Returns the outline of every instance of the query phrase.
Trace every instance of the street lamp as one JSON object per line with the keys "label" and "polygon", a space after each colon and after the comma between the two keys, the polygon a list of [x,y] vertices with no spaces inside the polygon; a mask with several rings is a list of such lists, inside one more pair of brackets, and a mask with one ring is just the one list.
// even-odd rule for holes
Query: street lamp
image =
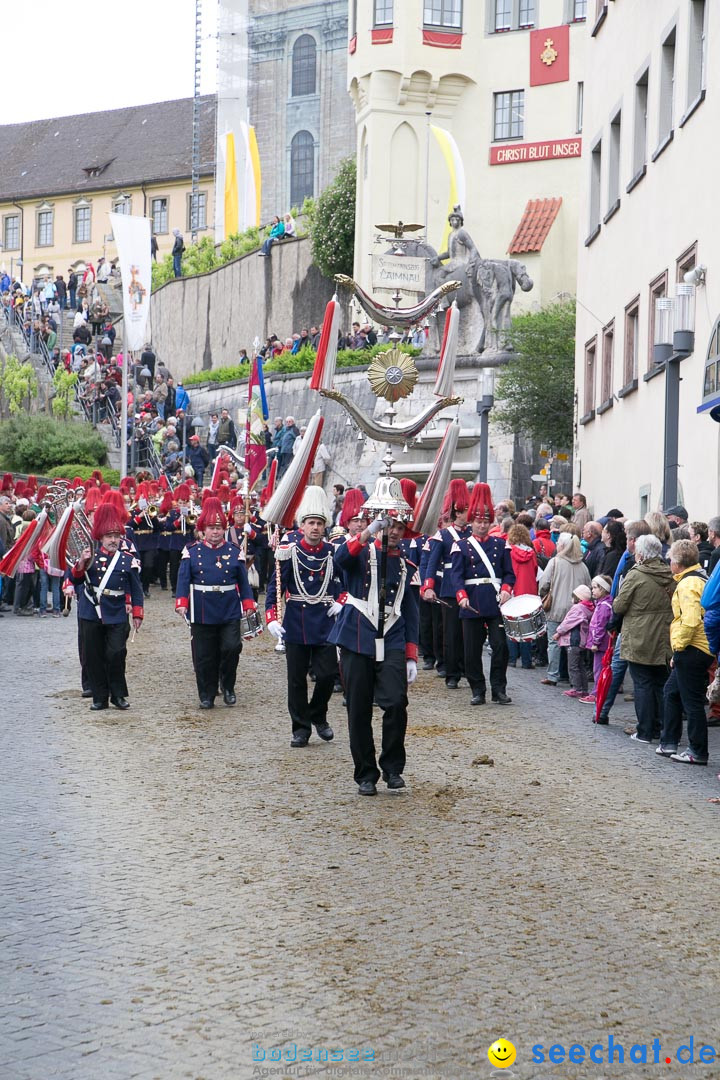
{"label": "street lamp", "polygon": [[665,368],[664,466],[663,475],[663,506],[668,507],[678,503],[679,471],[679,423],[680,363],[694,351],[695,301],[695,285],[690,283],[677,283],[675,298],[658,298],[655,303],[654,363]]}

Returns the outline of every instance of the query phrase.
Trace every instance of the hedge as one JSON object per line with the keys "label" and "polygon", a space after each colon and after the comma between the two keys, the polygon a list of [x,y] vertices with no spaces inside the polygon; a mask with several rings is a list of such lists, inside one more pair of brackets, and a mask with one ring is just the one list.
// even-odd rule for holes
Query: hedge
{"label": "hedge", "polygon": [[[284,374],[310,372],[314,367],[316,352],[310,348],[306,348],[295,354],[283,353],[263,365],[263,374]],[[196,373],[184,378],[182,383],[185,387],[207,383],[222,383],[249,378],[250,372],[250,364],[238,364]],[[339,350],[337,356],[337,368],[343,368],[366,366],[379,353],[389,350],[392,346],[388,344],[377,344],[371,348],[358,350],[348,349]],[[400,350],[408,355],[417,356],[423,351],[418,347],[409,345],[399,345]]]}
{"label": "hedge", "polygon": [[73,462],[93,468],[103,465],[107,460],[107,447],[101,436],[88,425],[81,423],[56,421],[48,417],[24,415],[0,422],[0,459],[5,469],[26,473],[48,475],[49,470]]}
{"label": "hedge", "polygon": [[[63,479],[71,481],[78,477],[85,481],[90,479],[93,471],[97,468],[82,464],[69,464],[62,466],[58,466],[50,470],[45,474],[48,478],[55,479]],[[102,482],[106,482],[113,487],[117,487],[120,482],[120,474],[118,470],[107,467],[105,467],[100,470],[102,474]]]}

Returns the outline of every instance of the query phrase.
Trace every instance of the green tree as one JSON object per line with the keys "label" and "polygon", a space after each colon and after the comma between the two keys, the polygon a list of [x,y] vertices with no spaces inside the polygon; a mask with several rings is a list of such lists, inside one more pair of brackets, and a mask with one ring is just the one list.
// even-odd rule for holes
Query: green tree
{"label": "green tree", "polygon": [[356,183],[356,165],[354,159],[348,158],[341,162],[336,178],[321,194],[315,204],[310,231],[312,246],[313,261],[323,275],[330,278],[339,273],[351,276],[353,272],[355,223]]}
{"label": "green tree", "polygon": [[574,361],[575,347],[575,300],[550,305],[537,312],[516,316],[508,333],[508,343],[515,352],[497,381],[494,395],[498,404],[493,413],[494,419],[505,432],[526,435],[557,450],[572,449],[573,437]]}
{"label": "green tree", "polygon": [[54,416],[62,419],[67,420],[71,412],[71,399],[74,395],[74,388],[78,380],[78,374],[66,371],[62,365],[57,369],[53,378],[53,383],[55,390],[55,395],[52,400],[52,411]]}
{"label": "green tree", "polygon": [[0,370],[0,395],[11,415],[15,416],[21,412],[29,410],[30,400],[38,394],[38,382],[36,373],[30,362],[21,363],[14,354],[4,356]]}
{"label": "green tree", "polygon": [[73,463],[95,467],[104,464],[107,459],[107,449],[102,437],[87,423],[65,423],[46,417],[25,415],[0,422],[0,460],[2,467],[14,471],[47,474],[48,469]]}

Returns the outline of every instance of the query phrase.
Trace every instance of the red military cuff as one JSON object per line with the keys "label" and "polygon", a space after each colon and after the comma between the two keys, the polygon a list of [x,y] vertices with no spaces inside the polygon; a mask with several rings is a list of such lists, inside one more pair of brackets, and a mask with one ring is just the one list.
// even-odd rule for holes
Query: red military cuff
{"label": "red military cuff", "polygon": [[421,595],[424,595],[425,590],[430,589],[434,590],[435,586],[435,582],[434,578],[427,578],[424,582],[421,587]]}
{"label": "red military cuff", "polygon": [[348,591],[343,591],[345,592],[340,593],[336,599],[336,602],[341,603],[339,604],[345,605],[347,601],[348,595]]}
{"label": "red military cuff", "polygon": [[85,569],[78,569],[78,562],[73,567],[71,571],[72,577],[78,580],[84,579],[85,575]]}
{"label": "red military cuff", "polygon": [[256,604],[254,600],[248,599],[242,599],[242,607],[244,611],[252,611],[256,610]]}
{"label": "red military cuff", "polygon": [[461,589],[456,592],[456,599],[458,603],[464,599],[468,599],[468,595],[466,591]]}
{"label": "red military cuff", "polygon": [[410,660],[417,661],[418,657],[418,647],[415,643],[407,642],[405,648],[405,652],[406,660]]}
{"label": "red military cuff", "polygon": [[512,587],[505,585],[503,587],[502,585],[500,592],[503,593],[507,594],[509,597],[512,593]]}
{"label": "red military cuff", "polygon": [[187,610],[189,605],[189,601],[187,597],[177,597],[175,607],[176,611],[181,610]]}
{"label": "red military cuff", "polygon": [[347,549],[351,556],[356,557],[365,545],[359,540],[359,534],[351,538],[346,543]]}
{"label": "red military cuff", "polygon": [[265,615],[266,625],[273,621],[277,621],[277,610],[275,604],[268,609],[266,611]]}
{"label": "red military cuff", "polygon": [[144,616],[144,608],[141,606],[132,606],[132,618],[138,618],[142,620]]}

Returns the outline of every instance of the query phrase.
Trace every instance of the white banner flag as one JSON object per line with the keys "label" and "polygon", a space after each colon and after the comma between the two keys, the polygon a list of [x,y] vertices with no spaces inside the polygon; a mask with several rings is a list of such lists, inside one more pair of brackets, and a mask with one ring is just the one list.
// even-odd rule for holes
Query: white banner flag
{"label": "white banner flag", "polygon": [[109,217],[118,252],[122,279],[124,326],[123,336],[125,351],[141,350],[144,346],[151,291],[151,224],[149,218],[111,213]]}

